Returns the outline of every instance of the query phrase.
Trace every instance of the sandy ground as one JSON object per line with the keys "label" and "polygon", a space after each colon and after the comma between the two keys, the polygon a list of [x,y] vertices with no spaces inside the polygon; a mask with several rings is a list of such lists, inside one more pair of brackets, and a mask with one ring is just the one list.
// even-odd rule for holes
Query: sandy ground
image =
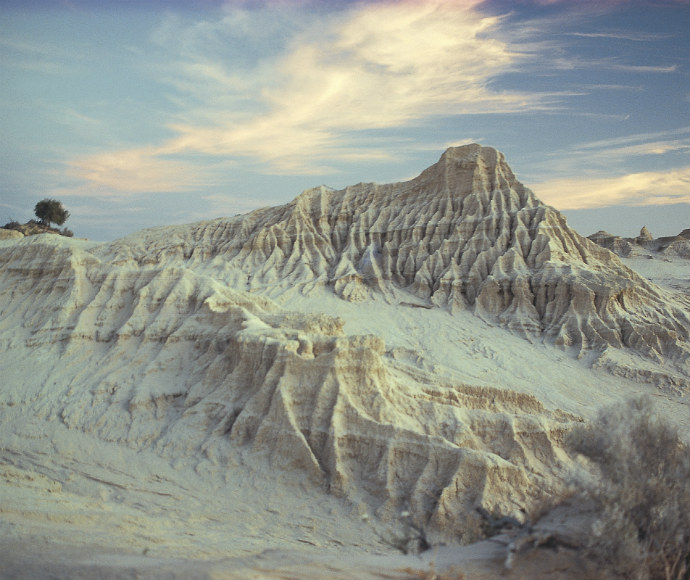
{"label": "sandy ground", "polygon": [[416,556],[395,554],[375,555],[345,549],[338,553],[307,549],[267,549],[257,554],[216,559],[188,559],[182,551],[176,559],[97,546],[75,546],[31,537],[20,540],[0,540],[0,549],[4,555],[0,563],[0,577],[10,579],[35,580],[39,578],[64,579],[107,579],[136,578],[142,580],[173,579],[201,580],[242,579],[282,579],[289,580],[312,579],[335,580],[355,578],[364,580],[409,578],[486,580],[496,578],[560,580],[599,577],[594,567],[581,559],[576,551],[560,547],[527,549],[515,558],[510,569],[505,564],[509,545],[513,538],[503,535],[468,546],[438,547]]}
{"label": "sandy ground", "polygon": [[[208,579],[472,578],[555,579],[596,578],[600,572],[574,549],[588,525],[583,507],[575,503],[537,525],[508,568],[510,546],[524,532],[514,530],[468,546],[438,544],[419,555],[404,555],[383,540],[398,532],[390,526],[360,519],[364,509],[303,482],[301,474],[280,474],[242,454],[222,467],[211,458],[193,457],[164,458],[153,452],[103,440],[19,409],[10,398],[0,404],[0,578],[13,579]],[[354,306],[325,291],[306,296],[291,288],[265,289],[265,294],[287,309],[302,312],[323,312],[344,318],[346,334],[376,334],[385,340],[387,361],[445,378],[532,394],[548,409],[560,409],[589,419],[602,405],[639,393],[652,393],[665,411],[690,433],[688,400],[640,382],[634,382],[590,369],[593,360],[518,338],[467,313],[455,314],[374,300]],[[687,260],[656,260],[641,256],[626,262],[654,281],[675,291],[688,292]],[[32,372],[31,364],[41,364],[27,355],[26,368],[12,369],[8,363],[2,380]],[[623,353],[634,364],[642,364],[635,356]]]}
{"label": "sandy ground", "polygon": [[521,530],[508,530],[487,540],[466,546],[436,545],[419,555],[405,555],[385,542],[400,531],[386,525],[353,517],[353,506],[305,486],[275,484],[268,473],[255,472],[253,477],[215,477],[200,464],[194,469],[182,464],[175,467],[151,452],[131,450],[53,425],[42,431],[53,443],[35,435],[41,431],[29,419],[13,426],[25,443],[22,452],[0,449],[0,555],[0,579],[48,579],[225,579],[466,578],[562,579],[596,577],[595,570],[579,558],[578,551],[553,541],[537,548],[531,547],[553,534],[574,544],[581,542],[582,512],[577,504],[553,513],[533,530],[528,542],[514,556],[511,568],[506,567],[511,544],[526,534]]}

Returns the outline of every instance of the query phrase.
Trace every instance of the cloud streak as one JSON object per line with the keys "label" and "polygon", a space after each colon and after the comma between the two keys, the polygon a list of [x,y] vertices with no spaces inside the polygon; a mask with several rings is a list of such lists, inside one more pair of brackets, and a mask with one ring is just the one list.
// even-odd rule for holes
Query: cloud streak
{"label": "cloud streak", "polygon": [[690,153],[690,129],[683,128],[675,130],[643,133],[581,143],[566,150],[555,151],[544,160],[544,172],[555,176],[551,179],[531,183],[531,187],[542,200],[560,210],[589,209],[621,205],[642,206],[690,203],[690,168],[681,161],[681,165],[665,171],[629,171],[635,168],[637,160],[671,155],[684,156]]}
{"label": "cloud streak", "polygon": [[676,160],[667,164],[671,166],[682,167],[685,163],[684,157],[690,152],[690,129],[681,128],[676,130],[640,133],[607,139],[596,140],[576,144],[566,149],[559,149],[549,152],[533,164],[531,179],[537,176],[551,175],[553,179],[568,179],[576,176],[581,179],[632,173],[639,167],[640,162],[663,158]]}
{"label": "cloud streak", "polygon": [[547,203],[561,210],[590,209],[621,205],[644,206],[690,203],[690,168],[682,168],[669,171],[633,173],[614,178],[577,178],[557,179],[536,184],[532,187],[538,197]]}
{"label": "cloud streak", "polygon": [[569,35],[586,38],[601,38],[617,40],[628,40],[636,42],[646,42],[669,38],[669,34],[655,33],[646,33],[614,32],[588,33],[576,32],[572,32],[567,34]]}
{"label": "cloud streak", "polygon": [[148,147],[142,147],[108,152],[79,157],[70,161],[66,172],[67,176],[85,183],[80,187],[65,189],[60,194],[70,196],[92,196],[119,197],[158,192],[177,192],[193,190],[201,185],[198,172],[191,163],[165,157],[167,150]]}
{"label": "cloud streak", "polygon": [[178,47],[179,55],[174,74],[167,72],[162,80],[171,84],[179,110],[168,126],[175,136],[163,143],[81,158],[70,163],[70,174],[105,188],[160,191],[170,187],[176,190],[190,179],[187,170],[173,168],[165,156],[196,155],[241,158],[260,164],[264,172],[278,174],[321,174],[334,172],[328,161],[349,162],[390,159],[390,154],[366,139],[360,132],[409,126],[440,115],[498,114],[546,108],[550,97],[528,93],[495,91],[491,82],[530,57],[498,38],[503,19],[479,12],[479,0],[408,2],[361,3],[305,24],[285,40],[285,51],[276,51],[272,57],[237,65],[220,48],[228,38],[241,43],[240,30],[248,35],[264,14],[230,6],[219,22],[202,22],[186,27],[169,19],[154,40],[164,48]]}
{"label": "cloud streak", "polygon": [[595,151],[622,154],[626,154],[632,149],[649,148],[645,153],[660,153],[675,150],[690,152],[690,129],[685,128],[674,130],[628,135],[620,137],[583,143],[574,148],[574,152]]}

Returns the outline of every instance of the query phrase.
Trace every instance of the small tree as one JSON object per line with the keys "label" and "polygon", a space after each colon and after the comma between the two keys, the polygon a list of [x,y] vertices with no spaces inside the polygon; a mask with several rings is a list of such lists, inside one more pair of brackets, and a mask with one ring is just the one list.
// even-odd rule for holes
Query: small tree
{"label": "small tree", "polygon": [[50,227],[51,222],[61,226],[69,217],[69,212],[65,209],[60,201],[53,199],[44,199],[36,204],[34,211],[36,215],[43,224]]}

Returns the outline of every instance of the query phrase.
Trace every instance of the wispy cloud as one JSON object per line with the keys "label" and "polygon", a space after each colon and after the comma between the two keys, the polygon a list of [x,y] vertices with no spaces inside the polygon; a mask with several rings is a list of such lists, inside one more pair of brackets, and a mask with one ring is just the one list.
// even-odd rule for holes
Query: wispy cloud
{"label": "wispy cloud", "polygon": [[615,91],[626,91],[641,92],[644,90],[643,86],[639,85],[609,84],[611,83],[603,83],[599,84],[595,84],[583,85],[582,89],[589,91],[599,90],[606,91],[612,90]]}
{"label": "wispy cloud", "polygon": [[[631,52],[619,50],[616,56],[598,57],[593,56],[592,47],[596,45],[602,47],[607,39],[612,41],[611,46],[620,45],[624,40],[629,47],[631,43],[649,43],[648,49],[659,57],[653,44],[673,39],[673,34],[664,32],[652,32],[633,30],[597,30],[600,26],[597,21],[613,13],[632,0],[581,0],[574,2],[567,0],[525,0],[522,4],[560,5],[550,14],[520,21],[518,26],[507,27],[505,39],[510,42],[520,42],[526,49],[531,46],[537,57],[532,61],[532,70],[539,74],[556,71],[608,71],[644,75],[677,73],[682,69],[677,66],[676,61],[642,64],[630,56]],[[668,0],[668,4],[682,4],[688,0]],[[648,0],[634,0],[643,6]],[[597,54],[604,54],[606,49],[602,48]],[[650,5],[657,0],[649,0]],[[641,46],[636,50],[648,48]]]}
{"label": "wispy cloud", "polygon": [[613,71],[632,73],[647,74],[651,73],[660,74],[667,74],[676,72],[679,68],[675,65],[642,65],[625,63],[615,58],[603,58],[595,59],[569,55],[552,59],[548,66],[561,70],[574,70],[579,69]]}
{"label": "wispy cloud", "polygon": [[603,61],[600,65],[604,68],[608,68],[613,70],[636,73],[653,73],[662,74],[673,73],[677,71],[678,67],[675,65],[664,66],[660,65],[655,66],[651,65],[633,65],[615,62],[608,62]]}
{"label": "wispy cloud", "polygon": [[674,130],[628,135],[620,137],[581,143],[573,148],[574,152],[594,151],[618,155],[660,154],[670,151],[685,151],[690,152],[690,128],[680,128]]}
{"label": "wispy cloud", "polygon": [[681,165],[685,162],[681,157],[690,153],[690,128],[680,128],[675,130],[641,133],[580,143],[567,148],[554,150],[548,153],[540,160],[533,163],[532,180],[535,175],[551,175],[555,179],[567,179],[571,177],[594,178],[605,175],[632,173],[641,162],[656,158],[677,156],[676,166]]}
{"label": "wispy cloud", "polygon": [[72,187],[60,192],[63,196],[93,196],[119,197],[145,193],[191,191],[199,186],[199,174],[191,163],[166,157],[166,150],[147,147],[113,151],[80,157],[70,161],[66,172],[68,177],[75,178],[82,182],[82,186]]}
{"label": "wispy cloud", "polygon": [[587,38],[606,38],[616,40],[628,40],[638,42],[644,42],[655,41],[668,38],[671,36],[663,33],[647,33],[637,32],[633,33],[628,31],[624,32],[615,32],[606,32],[590,33],[576,32],[568,33],[568,35]]}
{"label": "wispy cloud", "polygon": [[555,151],[545,158],[542,175],[550,174],[555,177],[539,182],[535,181],[529,184],[537,195],[546,202],[562,210],[595,208],[624,204],[639,206],[650,205],[664,205],[690,202],[690,166],[685,166],[683,159],[680,165],[666,171],[649,171],[641,172],[632,170],[643,159],[671,155],[683,156],[690,152],[690,128],[681,128],[676,130],[642,133],[613,138],[580,143],[566,150]]}
{"label": "wispy cloud", "polygon": [[83,158],[70,163],[70,174],[103,187],[163,190],[171,186],[176,190],[191,177],[183,168],[175,167],[164,157],[179,154],[241,157],[262,165],[262,172],[281,174],[321,174],[335,171],[329,160],[337,158],[339,162],[390,159],[391,153],[371,144],[359,132],[408,126],[439,115],[498,114],[547,108],[551,96],[522,92],[500,92],[491,87],[494,79],[530,57],[501,39],[502,18],[479,12],[480,0],[407,2],[359,3],[300,24],[294,32],[285,28],[282,49],[255,61],[235,63],[225,46],[244,41],[264,17],[274,27],[279,26],[260,9],[249,11],[231,4],[221,20],[200,22],[190,26],[169,17],[153,38],[164,49],[179,51],[174,72],[162,73],[162,80],[171,84],[179,110],[168,126],[176,135],[163,143]]}
{"label": "wispy cloud", "polygon": [[690,203],[690,168],[682,168],[668,171],[632,173],[627,175],[611,178],[580,178],[558,179],[536,184],[533,188],[538,197],[547,203],[561,210],[600,208],[619,205],[628,205],[639,206]]}

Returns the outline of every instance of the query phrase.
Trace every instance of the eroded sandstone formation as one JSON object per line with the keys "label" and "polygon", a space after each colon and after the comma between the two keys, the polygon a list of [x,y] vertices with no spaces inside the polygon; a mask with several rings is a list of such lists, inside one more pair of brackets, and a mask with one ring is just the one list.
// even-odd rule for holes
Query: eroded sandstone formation
{"label": "eroded sandstone formation", "polygon": [[572,230],[558,211],[542,203],[517,180],[500,152],[477,144],[448,149],[437,163],[409,182],[385,185],[360,184],[337,191],[323,187],[307,190],[286,206],[263,209],[244,216],[167,229],[166,236],[153,229],[145,236],[123,240],[112,247],[118,261],[131,261],[139,265],[181,260],[190,268],[209,271],[235,287],[264,291],[274,285],[300,285],[305,293],[318,286],[328,286],[341,298],[358,302],[377,292],[395,301],[395,290],[403,290],[430,304],[451,310],[472,309],[476,314],[531,339],[545,338],[559,345],[581,349],[629,346],[654,359],[687,357],[690,322],[687,312],[659,289],[622,264],[616,256]]}
{"label": "eroded sandstone formation", "polygon": [[667,236],[654,238],[645,225],[636,238],[627,238],[614,235],[604,231],[600,231],[590,235],[589,239],[622,257],[633,257],[645,253],[657,254],[664,257],[677,257],[690,259],[690,229],[685,229],[675,236]]}
{"label": "eroded sandstone formation", "polygon": [[361,184],[338,191],[322,188],[306,191],[289,204],[233,218],[151,230],[108,244],[92,244],[47,235],[3,242],[0,253],[0,363],[5,371],[0,410],[11,409],[89,433],[113,443],[154,449],[170,460],[220,473],[265,459],[277,476],[308,481],[392,521],[401,510],[410,510],[417,525],[469,540],[476,507],[522,519],[529,506],[560,489],[569,460],[562,448],[562,436],[576,417],[545,405],[530,394],[445,380],[426,370],[396,362],[378,336],[345,334],[342,320],[325,314],[288,312],[270,299],[288,288],[315,295],[326,290],[353,302],[377,296],[393,304],[406,302],[455,313],[464,309],[522,336],[579,349],[625,348],[687,370],[689,315],[674,299],[624,266],[615,255],[573,232],[557,211],[541,203],[517,181],[498,151],[476,145],[447,150],[439,162],[409,182],[389,185]]}
{"label": "eroded sandstone formation", "polygon": [[131,268],[129,263],[117,266],[55,236],[27,239],[3,249],[0,279],[0,364],[4,370],[0,409],[10,409],[91,434],[111,443],[154,450],[175,463],[193,468],[201,463],[215,476],[266,460],[277,480],[300,481],[344,498],[389,522],[408,509],[417,524],[445,537],[476,539],[480,524],[476,506],[524,519],[524,509],[559,490],[568,460],[561,446],[562,435],[577,417],[547,409],[533,396],[495,388],[452,383],[388,359],[380,337],[345,335],[342,320],[327,315],[287,312],[265,298],[231,288],[182,266]]}

